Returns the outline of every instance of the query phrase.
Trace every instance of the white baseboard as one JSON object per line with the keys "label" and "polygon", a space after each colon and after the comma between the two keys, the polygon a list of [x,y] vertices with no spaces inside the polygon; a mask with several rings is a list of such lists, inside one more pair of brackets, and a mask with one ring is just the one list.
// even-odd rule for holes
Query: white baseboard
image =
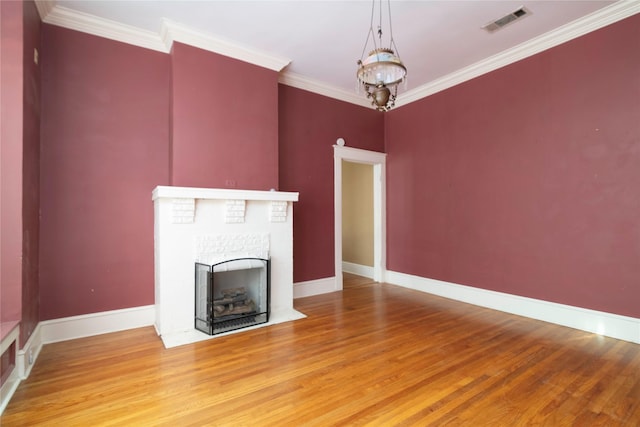
{"label": "white baseboard", "polygon": [[303,282],[294,283],[293,290],[293,295],[294,299],[310,296],[333,292],[337,291],[336,286],[336,281],[335,277],[312,280]]}
{"label": "white baseboard", "polygon": [[343,272],[354,274],[372,279],[373,279],[374,275],[374,269],[373,267],[342,261],[342,268]]}
{"label": "white baseboard", "polygon": [[15,367],[11,373],[5,381],[0,388],[0,416],[1,416],[6,407],[21,381],[18,373],[18,369]]}
{"label": "white baseboard", "polygon": [[27,378],[44,344],[52,343],[130,329],[153,325],[155,318],[155,305],[144,306],[82,315],[39,322],[31,336],[21,350],[17,352],[16,363],[21,380]]}
{"label": "white baseboard", "polygon": [[[640,344],[640,319],[503,293],[390,271],[385,271],[385,282],[459,301],[598,334]],[[24,346],[16,355],[16,367],[0,389],[0,414],[1,414],[21,381],[27,378],[44,344],[136,328],[155,325],[155,305],[145,306],[70,317],[40,322]],[[294,283],[294,298],[299,298],[337,291],[334,277]]]}
{"label": "white baseboard", "polygon": [[28,377],[35,362],[44,344],[57,342],[148,326],[153,325],[155,320],[155,305],[144,306],[82,315],[39,322],[22,349],[16,351],[16,367],[7,381],[1,386],[0,413],[1,414],[16,390],[20,382]]}
{"label": "white baseboard", "polygon": [[44,321],[39,324],[42,329],[43,342],[44,344],[97,335],[153,325],[155,321],[155,305],[145,306],[88,314]]}
{"label": "white baseboard", "polygon": [[26,379],[30,373],[34,363],[40,353],[44,344],[42,337],[42,330],[41,326],[42,322],[39,322],[29,338],[23,347],[23,348],[18,351],[16,363],[18,369],[19,375],[21,379]]}
{"label": "white baseboard", "polygon": [[16,365],[0,387],[0,415],[2,414],[18,386],[20,382],[19,370],[17,365],[18,363],[19,334],[20,332],[19,323],[15,323],[14,327],[0,343],[0,355],[9,349],[11,345],[15,345],[16,355]]}
{"label": "white baseboard", "polygon": [[386,270],[386,282],[412,289],[475,305],[552,323],[601,335],[636,343],[640,343],[640,319],[540,300],[441,281]]}

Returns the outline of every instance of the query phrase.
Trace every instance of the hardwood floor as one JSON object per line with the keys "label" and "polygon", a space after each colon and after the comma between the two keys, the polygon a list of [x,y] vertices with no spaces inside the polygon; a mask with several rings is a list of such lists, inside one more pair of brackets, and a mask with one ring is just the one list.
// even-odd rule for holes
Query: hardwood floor
{"label": "hardwood floor", "polygon": [[308,318],[166,350],[152,327],[45,345],[29,378],[20,385],[0,420],[2,427],[43,425],[60,426],[136,426],[159,425],[184,426],[251,426],[404,425],[521,426],[525,425],[640,426],[640,345],[630,343],[460,303],[346,274],[345,291],[295,300],[295,307]]}

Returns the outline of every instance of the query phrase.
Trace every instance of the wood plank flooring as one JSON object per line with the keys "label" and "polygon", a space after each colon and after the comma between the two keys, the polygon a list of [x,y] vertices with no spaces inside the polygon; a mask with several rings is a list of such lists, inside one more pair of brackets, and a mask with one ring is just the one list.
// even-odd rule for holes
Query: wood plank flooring
{"label": "wood plank flooring", "polygon": [[0,420],[1,426],[330,426],[336,425],[499,426],[636,426],[640,425],[640,345],[634,344],[460,303],[387,284],[378,284],[357,276],[345,275],[345,291],[295,300],[295,307],[308,318],[166,350],[152,327],[45,345],[29,378],[20,385]]}

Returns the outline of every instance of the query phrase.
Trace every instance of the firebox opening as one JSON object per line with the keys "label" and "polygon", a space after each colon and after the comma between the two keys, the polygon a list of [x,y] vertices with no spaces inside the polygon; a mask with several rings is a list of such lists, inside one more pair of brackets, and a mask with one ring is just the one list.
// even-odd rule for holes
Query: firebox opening
{"label": "firebox opening", "polygon": [[270,260],[259,258],[240,258],[209,265],[195,262],[195,328],[210,335],[217,334],[264,323],[269,322],[270,308]]}

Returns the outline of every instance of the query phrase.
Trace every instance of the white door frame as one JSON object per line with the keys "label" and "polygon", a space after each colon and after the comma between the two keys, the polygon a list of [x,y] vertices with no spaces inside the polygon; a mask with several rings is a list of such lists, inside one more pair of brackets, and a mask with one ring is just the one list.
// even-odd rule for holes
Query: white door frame
{"label": "white door frame", "polygon": [[373,165],[373,176],[374,244],[374,281],[383,282],[386,268],[386,154],[377,152],[342,146],[334,145],[334,212],[335,270],[336,290],[343,290],[342,256],[342,160]]}

